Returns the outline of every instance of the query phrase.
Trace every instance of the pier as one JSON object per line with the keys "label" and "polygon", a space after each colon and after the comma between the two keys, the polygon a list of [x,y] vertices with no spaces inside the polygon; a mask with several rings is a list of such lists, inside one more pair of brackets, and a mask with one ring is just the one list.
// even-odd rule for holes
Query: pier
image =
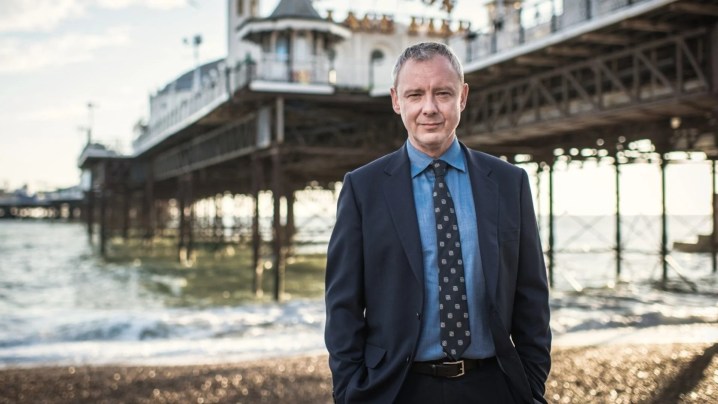
{"label": "pier", "polygon": [[60,189],[50,192],[44,192],[36,194],[29,194],[26,189],[20,189],[13,192],[5,192],[0,189],[0,219],[23,218],[46,218],[56,220],[81,220],[83,212],[84,202],[84,194],[80,187],[69,187],[71,188]]}
{"label": "pier", "polygon": [[[457,135],[467,145],[522,165],[548,190],[548,206],[540,206],[538,215],[548,217],[544,244],[551,283],[555,283],[557,254],[554,202],[554,173],[557,168],[588,161],[613,164],[615,204],[615,233],[611,235],[616,281],[620,281],[627,251],[622,210],[622,169],[629,164],[653,164],[661,171],[662,200],[660,256],[662,284],[675,272],[668,235],[666,170],[673,165],[692,161],[695,155],[712,171],[711,195],[716,195],[716,113],[718,105],[718,5],[708,0],[590,0],[488,1],[489,28],[472,27],[458,19],[441,21],[412,19],[407,24],[385,15],[320,16],[308,0],[280,2],[269,16],[259,16],[256,0],[228,1],[228,57],[204,64],[181,76],[150,97],[150,119],[138,128],[131,155],[121,155],[89,142],[77,162],[87,180],[84,189],[85,218],[90,236],[97,234],[100,253],[105,255],[110,237],[139,237],[149,242],[169,227],[176,240],[178,260],[190,260],[199,237],[223,238],[221,200],[227,196],[248,202],[246,226],[232,229],[231,241],[246,235],[252,251],[252,269],[257,293],[264,268],[272,267],[275,299],[281,300],[287,260],[297,228],[295,209],[298,196],[303,190],[334,192],[345,173],[400,146],[406,137],[400,120],[389,107],[390,71],[399,52],[409,44],[429,40],[447,42],[462,59],[471,92]],[[199,223],[198,208],[210,204],[216,220]],[[716,273],[716,220],[712,220],[712,270]],[[271,229],[262,229],[263,207],[271,210]],[[262,248],[270,249],[271,265],[263,261]],[[271,194],[271,204],[260,202]]]}

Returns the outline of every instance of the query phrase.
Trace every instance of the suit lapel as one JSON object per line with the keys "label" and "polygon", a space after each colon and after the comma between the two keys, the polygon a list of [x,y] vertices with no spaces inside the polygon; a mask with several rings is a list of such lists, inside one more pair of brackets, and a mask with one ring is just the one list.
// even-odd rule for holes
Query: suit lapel
{"label": "suit lapel", "polygon": [[480,252],[483,272],[486,285],[486,290],[491,302],[495,302],[496,289],[498,280],[498,217],[499,213],[498,192],[498,185],[490,178],[491,170],[480,164],[480,156],[475,152],[469,150],[462,144],[470,168],[469,172],[476,213]]}
{"label": "suit lapel", "polygon": [[410,164],[405,146],[393,154],[385,169],[387,176],[383,183],[383,189],[386,202],[389,208],[389,212],[410,265],[412,271],[419,282],[423,285],[423,258],[421,242],[411,181]]}

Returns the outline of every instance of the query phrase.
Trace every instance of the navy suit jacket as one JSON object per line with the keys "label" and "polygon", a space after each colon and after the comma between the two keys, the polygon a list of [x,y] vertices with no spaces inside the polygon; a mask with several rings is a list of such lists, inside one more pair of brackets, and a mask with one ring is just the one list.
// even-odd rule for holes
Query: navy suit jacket
{"label": "navy suit jacket", "polygon": [[[413,196],[409,159],[405,147],[346,174],[338,201],[337,220],[328,246],[326,281],[326,320],[325,337],[333,379],[335,401],[339,403],[390,403],[394,401],[410,369],[418,341],[422,314],[424,279],[422,248]],[[545,383],[550,367],[550,334],[547,278],[527,174],[524,170],[489,155],[462,146],[466,156],[476,209],[482,264],[487,287],[486,302],[475,302],[488,306],[490,328],[500,369],[508,376],[518,402],[544,402]]]}

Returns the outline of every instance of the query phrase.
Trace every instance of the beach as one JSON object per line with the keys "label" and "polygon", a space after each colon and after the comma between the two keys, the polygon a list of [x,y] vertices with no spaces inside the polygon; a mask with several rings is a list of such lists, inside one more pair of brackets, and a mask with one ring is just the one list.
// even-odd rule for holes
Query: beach
{"label": "beach", "polygon": [[[228,364],[180,366],[80,366],[13,368],[0,370],[0,403],[326,403],[331,401],[331,382],[326,355],[288,357]],[[547,384],[546,398],[553,403],[697,403],[718,402],[718,344],[609,344],[598,346],[559,347],[554,350],[552,371]]]}
{"label": "beach", "polygon": [[[249,296],[251,280],[242,254],[213,260],[208,252],[192,269],[152,255],[130,260],[102,260],[91,249],[81,224],[9,221],[0,226],[0,291],[0,403],[326,403],[331,401],[331,384],[324,344],[323,262],[318,257],[296,257],[287,274],[287,300],[281,303]],[[718,402],[718,303],[718,280],[710,271],[708,255],[680,256],[697,291],[673,276],[665,288],[655,287],[656,265],[635,265],[623,274],[631,280],[610,286],[588,287],[612,279],[589,261],[572,260],[573,265],[597,270],[574,272],[573,280],[583,284],[581,292],[559,287],[551,290],[551,327],[554,335],[553,368],[547,384],[547,399],[553,403],[637,403]]]}

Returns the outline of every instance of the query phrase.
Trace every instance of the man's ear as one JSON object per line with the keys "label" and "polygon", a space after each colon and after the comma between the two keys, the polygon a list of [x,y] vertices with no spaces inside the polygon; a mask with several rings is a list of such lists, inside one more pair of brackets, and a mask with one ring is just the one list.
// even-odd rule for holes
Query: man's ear
{"label": "man's ear", "polygon": [[462,111],[465,109],[468,97],[469,87],[467,83],[463,83],[460,100],[460,110]]}
{"label": "man's ear", "polygon": [[390,90],[391,99],[392,103],[393,110],[394,110],[396,114],[401,114],[401,110],[399,104],[398,95],[395,88],[393,86]]}

